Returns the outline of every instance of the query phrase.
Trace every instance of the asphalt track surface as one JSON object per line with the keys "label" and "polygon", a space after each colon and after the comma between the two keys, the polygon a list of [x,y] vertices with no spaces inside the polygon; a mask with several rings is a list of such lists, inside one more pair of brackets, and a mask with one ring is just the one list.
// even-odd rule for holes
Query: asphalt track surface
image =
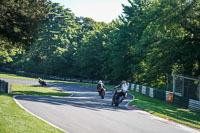
{"label": "asphalt track surface", "polygon": [[[55,82],[48,82],[48,87],[50,87],[64,92],[74,94],[70,97],[54,97],[32,96],[16,96],[16,100],[20,105],[33,114],[69,133],[200,133],[199,130],[194,129],[175,123],[171,121],[152,116],[152,115],[143,111],[136,109],[129,110],[125,105],[133,98],[129,95],[127,99],[117,107],[111,106],[111,99],[114,91],[107,91],[105,99],[101,99],[98,95],[96,91],[96,87],[82,85],[69,83]],[[9,82],[22,84],[29,85],[39,86],[37,80],[10,79],[4,78],[0,78]]]}

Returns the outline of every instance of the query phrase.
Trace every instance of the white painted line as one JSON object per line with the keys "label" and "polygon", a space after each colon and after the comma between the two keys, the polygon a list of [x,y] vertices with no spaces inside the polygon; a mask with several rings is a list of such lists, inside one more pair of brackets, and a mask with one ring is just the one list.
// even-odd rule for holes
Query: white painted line
{"label": "white painted line", "polygon": [[[69,133],[69,132],[51,123],[47,121],[35,114],[31,112],[21,105],[16,99],[17,96],[21,96],[19,95],[14,95],[13,97],[16,103],[23,109],[27,112],[36,117],[47,123],[52,126],[58,129],[67,133]],[[26,96],[28,96],[27,94]]]}
{"label": "white painted line", "polygon": [[126,108],[130,110],[128,106],[130,103],[131,102],[135,99],[134,95],[130,94],[128,95],[132,95],[133,99],[130,100],[125,106]]}
{"label": "white painted line", "polygon": [[162,122],[168,122],[169,124],[173,124],[178,127],[184,129],[182,130],[188,131],[192,133],[200,133],[197,129],[194,129],[190,127],[188,127],[179,123],[166,119],[155,116],[152,115],[151,118],[154,119],[158,120]]}

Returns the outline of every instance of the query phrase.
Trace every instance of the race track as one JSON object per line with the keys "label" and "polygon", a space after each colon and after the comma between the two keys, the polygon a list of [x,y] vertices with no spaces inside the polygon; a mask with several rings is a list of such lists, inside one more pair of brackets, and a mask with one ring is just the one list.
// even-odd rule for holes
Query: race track
{"label": "race track", "polygon": [[[58,82],[48,82],[48,87],[49,87],[73,94],[71,97],[52,97],[30,96],[17,96],[16,98],[17,102],[23,106],[27,110],[45,120],[66,131],[70,133],[171,133],[200,133],[200,131],[163,119],[158,118],[151,115],[140,110],[135,109],[131,110],[128,109],[124,106],[133,98],[129,94],[128,98],[118,107],[111,106],[111,100],[113,93],[112,91],[107,91],[105,99],[101,99],[98,95],[96,91],[96,87],[75,84]],[[8,79],[4,77],[4,81],[5,80],[12,83],[18,83],[28,85],[38,85],[37,80]]]}

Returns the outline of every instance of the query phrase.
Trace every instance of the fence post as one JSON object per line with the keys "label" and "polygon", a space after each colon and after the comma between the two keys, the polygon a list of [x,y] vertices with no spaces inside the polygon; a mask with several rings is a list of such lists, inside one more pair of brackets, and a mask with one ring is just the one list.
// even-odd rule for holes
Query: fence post
{"label": "fence post", "polygon": [[176,75],[173,71],[173,93],[175,93],[175,91],[176,79],[175,80],[176,76]]}

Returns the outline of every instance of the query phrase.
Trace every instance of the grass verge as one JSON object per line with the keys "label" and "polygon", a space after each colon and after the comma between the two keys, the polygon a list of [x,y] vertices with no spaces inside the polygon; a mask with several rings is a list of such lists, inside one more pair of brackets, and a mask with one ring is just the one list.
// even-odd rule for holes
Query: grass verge
{"label": "grass verge", "polygon": [[68,93],[64,93],[60,91],[58,91],[54,89],[41,87],[39,86],[33,86],[29,85],[15,84],[13,82],[12,87],[12,94],[15,95],[32,95],[41,96],[56,97],[63,97],[72,95]]}
{"label": "grass verge", "polygon": [[130,103],[130,105],[136,106],[136,107],[141,109],[147,112],[148,112],[153,115],[163,118],[165,117],[165,114],[167,114],[168,119],[171,120],[187,125],[195,128],[200,129],[200,113],[196,112],[193,112],[187,109],[185,109],[179,108],[173,105],[169,104],[164,101],[163,101],[149,97],[148,97],[136,92],[131,91],[129,92],[135,96],[135,100]]}
{"label": "grass verge", "polygon": [[0,94],[0,132],[3,133],[62,133],[64,132],[60,130],[51,126],[45,122],[33,116],[18,106],[12,97],[12,95],[4,94]]}
{"label": "grass verge", "polygon": [[19,76],[15,74],[11,74],[3,72],[0,72],[0,77],[5,78],[11,78],[24,79],[33,80],[37,80],[37,78],[32,78],[21,76]]}

